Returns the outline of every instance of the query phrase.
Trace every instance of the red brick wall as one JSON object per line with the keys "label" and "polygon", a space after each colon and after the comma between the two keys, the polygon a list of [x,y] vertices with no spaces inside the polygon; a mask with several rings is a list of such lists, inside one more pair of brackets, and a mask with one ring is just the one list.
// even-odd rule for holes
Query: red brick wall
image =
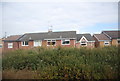
{"label": "red brick wall", "polygon": [[95,42],[87,42],[87,48],[94,48],[95,46]]}
{"label": "red brick wall", "polygon": [[[8,51],[14,50],[18,49],[18,42],[4,42],[3,47],[3,52]],[[13,48],[8,48],[8,43],[13,43]]]}
{"label": "red brick wall", "polygon": [[22,49],[28,49],[33,48],[33,41],[29,41],[28,44],[28,46],[22,46],[22,42],[19,42],[19,48]]}
{"label": "red brick wall", "polygon": [[59,47],[57,46],[65,47],[75,47],[75,42],[74,44],[75,40],[70,40],[70,45],[63,45],[61,44],[61,40],[56,40],[56,45],[54,46],[47,46],[47,41],[45,40],[42,41],[42,46],[45,47]]}
{"label": "red brick wall", "polygon": [[[83,46],[89,48],[94,48],[95,46],[95,42],[87,42],[87,46]],[[76,43],[76,46],[77,48],[84,47],[80,45],[80,43]]]}
{"label": "red brick wall", "polygon": [[[11,43],[9,42],[5,42],[4,45],[4,49],[5,51],[10,50],[15,50],[19,48],[20,49],[29,49],[34,47],[34,42],[33,41],[29,41],[28,46],[22,46],[22,42],[12,42],[13,44],[13,48],[8,48],[8,43]],[[81,43],[77,43],[75,44],[76,41],[74,40],[70,40],[70,45],[62,45],[61,40],[56,40],[56,45],[54,46],[47,46],[47,42],[48,41],[44,40],[42,42],[42,47],[48,47],[46,48],[51,47],[53,47],[54,48],[59,46],[64,47],[79,47],[77,48],[81,47],[80,44]],[[88,48],[94,48],[94,42],[89,42],[87,45]]]}
{"label": "red brick wall", "polygon": [[99,42],[96,38],[96,37],[93,36],[93,37],[95,41],[95,47],[100,47],[100,43]]}

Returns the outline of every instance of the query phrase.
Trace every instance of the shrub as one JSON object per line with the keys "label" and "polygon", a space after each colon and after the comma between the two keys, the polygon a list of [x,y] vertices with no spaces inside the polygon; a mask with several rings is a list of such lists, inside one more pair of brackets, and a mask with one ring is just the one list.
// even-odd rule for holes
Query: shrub
{"label": "shrub", "polygon": [[119,63],[120,63],[118,51],[118,47],[112,47],[96,48],[92,49],[80,48],[81,49],[75,48],[63,48],[59,47],[55,49],[47,49],[40,47],[38,48],[37,48],[29,50],[17,50],[4,55],[3,58],[3,70],[6,69],[10,69],[21,70],[26,69],[30,70],[37,71],[38,77],[35,78],[42,79],[111,79],[118,78],[119,72]]}

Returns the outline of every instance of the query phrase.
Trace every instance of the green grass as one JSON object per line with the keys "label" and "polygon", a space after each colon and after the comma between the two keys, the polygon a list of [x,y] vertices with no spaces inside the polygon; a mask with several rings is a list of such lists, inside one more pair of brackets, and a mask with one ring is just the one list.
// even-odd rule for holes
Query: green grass
{"label": "green grass", "polygon": [[36,48],[28,50],[18,50],[6,53],[7,54],[4,54],[2,62],[3,62],[3,70],[6,70],[13,69],[17,71],[24,70],[24,69],[31,70],[37,72],[37,77],[34,78],[38,79],[116,79],[120,75],[119,68],[120,59],[119,58],[120,56],[118,52],[119,48],[117,47],[112,47],[96,48],[92,49],[80,48],[81,49],[75,48],[63,48],[59,47],[55,49],[47,49],[40,47],[41,48]]}

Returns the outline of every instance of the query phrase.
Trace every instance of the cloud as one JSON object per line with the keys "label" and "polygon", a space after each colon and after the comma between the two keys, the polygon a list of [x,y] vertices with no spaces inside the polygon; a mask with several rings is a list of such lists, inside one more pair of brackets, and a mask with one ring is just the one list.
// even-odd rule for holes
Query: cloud
{"label": "cloud", "polygon": [[[3,8],[2,6],[3,12],[3,33],[6,32],[10,35],[11,34],[22,34],[26,32],[30,32],[39,31],[39,32],[43,31],[47,31],[47,30],[51,24],[53,26],[53,30],[57,31],[61,30],[72,30],[81,31],[91,27],[92,28],[93,28],[94,32],[96,32],[101,31],[96,29],[98,28],[94,28],[96,24],[100,24],[99,23],[103,24],[116,23],[118,19],[117,12],[118,14],[117,7],[117,3],[105,2],[106,3],[101,2],[97,3],[96,2],[90,3],[91,2],[77,3],[34,3],[36,2],[28,3],[30,2],[26,3],[25,2],[23,3],[3,3]],[[92,32],[93,32],[93,31],[89,31]]]}

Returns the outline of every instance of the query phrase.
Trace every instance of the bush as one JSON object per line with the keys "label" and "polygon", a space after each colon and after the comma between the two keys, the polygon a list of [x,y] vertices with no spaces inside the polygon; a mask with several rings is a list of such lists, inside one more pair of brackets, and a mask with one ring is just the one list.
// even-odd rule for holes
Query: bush
{"label": "bush", "polygon": [[8,69],[22,70],[25,69],[36,71],[37,71],[38,75],[36,78],[41,79],[113,79],[118,78],[118,75],[120,75],[119,69],[118,67],[120,62],[119,57],[118,51],[118,47],[112,47],[96,48],[92,49],[80,48],[81,49],[75,48],[63,48],[59,47],[56,49],[47,49],[43,48],[39,47],[41,48],[37,48],[29,50],[17,50],[4,55],[3,58],[3,70]]}

